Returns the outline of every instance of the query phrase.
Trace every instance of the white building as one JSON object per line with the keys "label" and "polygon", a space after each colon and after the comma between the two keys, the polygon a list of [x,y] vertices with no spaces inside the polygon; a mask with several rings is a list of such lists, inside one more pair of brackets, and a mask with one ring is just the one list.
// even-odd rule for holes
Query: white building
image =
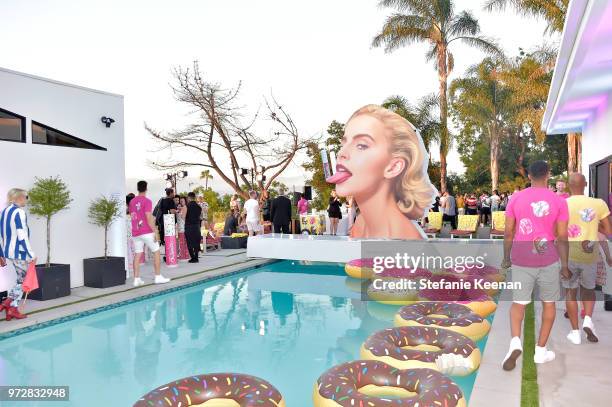
{"label": "white building", "polygon": [[[0,68],[0,206],[4,207],[6,194],[11,187],[31,188],[36,177],[60,176],[69,187],[73,201],[69,209],[61,212],[52,219],[51,262],[71,265],[71,287],[83,286],[83,259],[102,256],[104,248],[104,231],[88,222],[88,206],[95,197],[115,195],[124,203],[125,191],[124,110],[123,96],[85,88]],[[32,244],[40,263],[46,259],[46,236],[45,221],[29,215]],[[126,247],[125,221],[121,219],[114,223],[109,234],[109,255],[125,257]],[[14,282],[14,273],[0,271],[0,291],[6,290]],[[114,122],[108,127],[101,121],[102,117],[112,118]]]}
{"label": "white building", "polygon": [[611,176],[612,162],[612,2],[605,0],[571,0],[559,52],[542,125],[542,129],[548,134],[563,134],[571,132],[582,132],[582,172],[588,178],[590,195],[604,199],[610,205],[612,186]]}

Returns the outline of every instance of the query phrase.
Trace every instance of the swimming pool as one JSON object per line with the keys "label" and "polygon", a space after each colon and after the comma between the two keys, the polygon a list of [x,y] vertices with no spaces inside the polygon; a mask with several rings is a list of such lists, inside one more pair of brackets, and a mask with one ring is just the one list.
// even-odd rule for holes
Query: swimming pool
{"label": "swimming pool", "polygon": [[[66,385],[70,387],[70,402],[53,402],[53,406],[130,406],[142,395],[160,385],[186,376],[216,372],[235,372],[256,375],[272,383],[284,396],[288,407],[312,406],[312,391],[315,380],[327,369],[339,363],[359,358],[359,349],[364,340],[375,331],[392,326],[393,313],[399,308],[360,300],[360,294],[350,289],[342,266],[330,264],[302,265],[287,260],[126,305],[23,334],[0,341],[0,385]],[[468,401],[476,373],[462,378],[453,377],[463,390]],[[49,406],[46,402],[27,402],[28,406]],[[2,406],[23,406],[27,403],[6,403]],[[483,352],[486,338],[477,344]]]}

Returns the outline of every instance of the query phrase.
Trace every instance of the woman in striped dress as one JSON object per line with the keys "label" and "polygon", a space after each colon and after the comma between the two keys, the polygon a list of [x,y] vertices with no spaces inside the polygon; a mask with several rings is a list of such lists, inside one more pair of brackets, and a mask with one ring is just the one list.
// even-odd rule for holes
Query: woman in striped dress
{"label": "woman in striped dress", "polygon": [[7,196],[8,204],[6,208],[0,213],[0,266],[12,263],[17,275],[15,286],[8,291],[8,296],[0,305],[0,312],[6,309],[6,320],[26,318],[26,315],[20,313],[18,309],[23,293],[22,284],[27,272],[28,264],[37,260],[30,244],[29,235],[29,230],[26,213],[23,209],[27,203],[28,199],[26,191],[22,189],[14,188],[9,191]]}

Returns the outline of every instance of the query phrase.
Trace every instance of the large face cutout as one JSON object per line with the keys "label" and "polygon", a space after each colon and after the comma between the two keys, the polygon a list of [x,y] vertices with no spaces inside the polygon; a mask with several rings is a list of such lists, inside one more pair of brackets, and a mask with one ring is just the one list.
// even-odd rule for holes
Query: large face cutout
{"label": "large face cutout", "polygon": [[381,181],[397,177],[403,170],[405,166],[404,160],[400,158],[394,158],[391,153],[390,135],[388,130],[381,121],[367,114],[363,114],[351,119],[346,126],[341,149],[338,154],[336,173],[334,176],[336,185],[336,191],[340,197],[352,195],[357,197],[372,194],[381,186]]}

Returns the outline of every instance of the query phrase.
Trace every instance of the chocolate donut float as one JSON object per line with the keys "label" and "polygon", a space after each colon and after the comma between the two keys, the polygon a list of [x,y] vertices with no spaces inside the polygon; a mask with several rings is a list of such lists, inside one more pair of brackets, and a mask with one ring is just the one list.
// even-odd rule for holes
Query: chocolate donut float
{"label": "chocolate donut float", "polygon": [[[368,337],[361,348],[361,358],[368,360],[378,360],[400,369],[421,368],[430,368],[445,374],[460,376],[468,375],[479,367],[481,358],[480,351],[474,342],[466,336],[446,329],[417,326],[406,326],[381,330]],[[415,347],[426,345],[438,350],[423,350]]]}
{"label": "chocolate donut float", "polygon": [[224,400],[229,405],[234,402],[240,406],[285,407],[285,402],[278,390],[265,380],[250,375],[227,373],[218,373],[187,377],[159,387],[146,394],[135,403],[133,407],[180,406],[205,406],[209,401],[216,406],[226,405],[218,403]]}
{"label": "chocolate donut float", "polygon": [[402,307],[396,315],[394,321],[396,326],[425,326],[434,328],[442,328],[457,332],[466,336],[475,341],[479,340],[489,332],[490,328],[489,322],[473,312],[467,306],[450,302],[420,302],[415,304],[409,305]]}
{"label": "chocolate donut float", "polygon": [[[315,384],[313,394],[314,407],[407,407],[430,406],[465,407],[466,401],[460,388],[451,379],[432,369],[415,369],[401,370],[382,362],[376,361],[361,360],[346,363],[333,367],[322,374]],[[378,394],[394,394],[391,399]]]}

